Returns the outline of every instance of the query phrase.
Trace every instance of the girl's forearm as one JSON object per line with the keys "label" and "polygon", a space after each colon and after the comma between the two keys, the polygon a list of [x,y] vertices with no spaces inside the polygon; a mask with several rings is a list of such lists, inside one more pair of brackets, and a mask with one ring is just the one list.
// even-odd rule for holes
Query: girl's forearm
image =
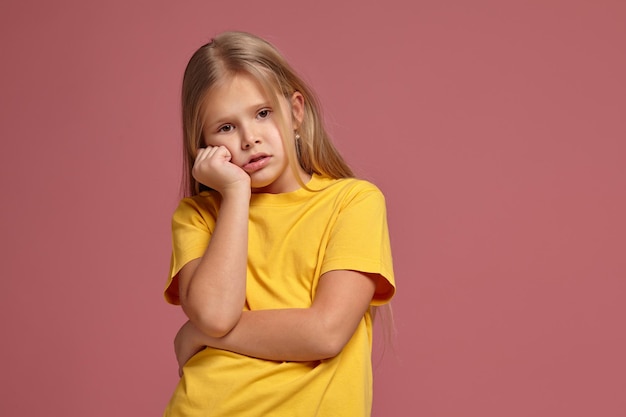
{"label": "girl's forearm", "polygon": [[[203,346],[209,346],[267,360],[286,361],[305,361],[326,359],[337,355],[349,340],[366,313],[374,294],[378,278],[377,274],[367,274],[354,271],[329,271],[320,280],[312,306],[307,308],[243,311],[235,327],[223,337],[216,337],[190,324],[184,326],[179,340],[185,351],[192,351]],[[186,362],[183,356],[181,362]]]}
{"label": "girl's forearm", "polygon": [[219,337],[229,332],[238,322],[245,300],[248,234],[249,194],[242,193],[223,199],[216,225],[207,249],[203,257],[193,264],[195,271],[182,271],[190,276],[181,276],[181,303],[185,312],[192,322],[204,332]]}
{"label": "girl's forearm", "polygon": [[194,333],[194,344],[209,346],[267,360],[288,361],[305,361],[326,359],[334,356],[339,353],[344,344],[338,344],[329,329],[324,328],[323,322],[312,308],[300,309],[262,310],[242,312],[239,322],[227,335],[219,338],[208,336],[198,329]]}

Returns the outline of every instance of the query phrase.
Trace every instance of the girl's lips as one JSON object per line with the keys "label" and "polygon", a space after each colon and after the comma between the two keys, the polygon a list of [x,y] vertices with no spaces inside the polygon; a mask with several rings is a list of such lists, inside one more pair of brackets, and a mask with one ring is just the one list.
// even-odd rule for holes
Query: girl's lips
{"label": "girl's lips", "polygon": [[247,172],[253,172],[258,170],[266,166],[269,162],[271,157],[268,155],[259,155],[251,158],[249,162],[243,165],[242,168]]}

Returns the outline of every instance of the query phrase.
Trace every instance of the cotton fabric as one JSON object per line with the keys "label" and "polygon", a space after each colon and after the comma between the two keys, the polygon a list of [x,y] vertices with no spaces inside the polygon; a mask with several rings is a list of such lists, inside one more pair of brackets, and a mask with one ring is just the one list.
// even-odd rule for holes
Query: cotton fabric
{"label": "cotton fabric", "polygon": [[[355,179],[329,179],[314,175],[306,186],[296,191],[282,194],[252,194],[250,203],[247,280],[245,310],[292,308],[307,308],[312,304],[320,277],[330,270],[353,270],[381,275],[371,306],[381,305],[389,301],[395,292],[395,285],[384,197],[378,188],[367,181]],[[165,416],[233,416],[354,417],[370,415],[372,396],[371,350],[372,346],[372,317],[368,311],[343,350],[335,358],[308,362],[282,362],[263,360],[213,348],[206,348],[191,358],[184,368],[184,373],[165,411]],[[177,274],[186,263],[203,255],[209,243],[221,202],[218,192],[208,191],[181,201],[172,218],[173,247],[170,272],[165,291],[165,299],[172,304],[179,304]]]}

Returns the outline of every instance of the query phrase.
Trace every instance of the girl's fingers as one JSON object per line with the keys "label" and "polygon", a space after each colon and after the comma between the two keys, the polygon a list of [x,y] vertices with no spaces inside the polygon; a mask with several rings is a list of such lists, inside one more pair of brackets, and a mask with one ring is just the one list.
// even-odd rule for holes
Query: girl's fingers
{"label": "girl's fingers", "polygon": [[195,160],[196,163],[204,159],[205,159],[206,155],[207,148],[200,148],[197,150],[197,154]]}
{"label": "girl's fingers", "polygon": [[205,148],[198,148],[196,158],[194,162],[194,169],[199,170],[208,163],[213,164],[210,160],[217,161],[230,161],[232,157],[231,154],[227,148],[223,146],[209,146]]}
{"label": "girl's fingers", "polygon": [[217,147],[212,146],[208,146],[205,148],[199,148],[197,151],[196,162],[198,162],[211,157],[216,153],[218,149],[223,148],[225,148],[223,146]]}
{"label": "girl's fingers", "polygon": [[213,148],[215,149],[214,155],[226,157],[229,161],[231,159],[231,155],[227,148],[223,146]]}
{"label": "girl's fingers", "polygon": [[209,146],[198,151],[198,155],[195,162],[198,162],[208,158],[211,158],[215,156],[220,157],[224,157],[229,160],[231,159],[231,154],[225,146]]}
{"label": "girl's fingers", "polygon": [[212,157],[217,151],[218,147],[209,147],[207,152],[207,156],[210,157]]}

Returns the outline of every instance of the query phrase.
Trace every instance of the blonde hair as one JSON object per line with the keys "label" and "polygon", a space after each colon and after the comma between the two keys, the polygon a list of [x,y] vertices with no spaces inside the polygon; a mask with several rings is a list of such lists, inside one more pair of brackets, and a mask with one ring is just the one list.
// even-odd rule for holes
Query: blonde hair
{"label": "blonde hair", "polygon": [[[297,174],[298,166],[309,174],[315,173],[319,175],[337,179],[353,177],[354,174],[332,143],[324,126],[318,101],[314,93],[298,75],[275,47],[268,42],[254,35],[243,32],[224,32],[216,37],[210,42],[200,47],[192,56],[185,70],[182,89],[182,115],[184,155],[183,168],[183,184],[186,195],[194,195],[207,188],[195,181],[191,173],[198,148],[204,147],[202,135],[203,105],[210,90],[228,77],[239,74],[246,74],[257,80],[275,107],[281,108],[279,97],[284,96],[289,100],[295,91],[301,93],[304,99],[304,112],[303,119],[298,129],[299,139],[294,139],[293,132],[289,132],[281,112],[276,112],[283,141],[291,169]],[[295,176],[301,182],[300,175]]]}
{"label": "blonde hair", "polygon": [[[191,173],[198,148],[204,147],[202,133],[203,105],[211,89],[234,75],[245,74],[253,77],[260,85],[274,107],[281,109],[280,96],[290,99],[294,92],[299,92],[304,97],[304,117],[298,129],[300,140],[294,140],[293,132],[289,132],[282,117],[282,110],[274,113],[278,117],[281,134],[291,169],[297,174],[298,164],[308,175],[313,173],[334,179],[355,177],[353,172],[332,143],[323,123],[321,111],[316,95],[288,63],[278,50],[268,42],[254,35],[244,32],[231,31],[222,33],[198,49],[191,57],[184,74],[182,90],[183,159],[183,193],[188,196],[195,195],[207,188],[195,180]],[[382,307],[372,307],[372,320],[378,311],[388,316],[389,322],[383,327],[387,330],[393,329],[393,319],[389,304]],[[301,186],[306,188],[299,175],[294,175]]]}

